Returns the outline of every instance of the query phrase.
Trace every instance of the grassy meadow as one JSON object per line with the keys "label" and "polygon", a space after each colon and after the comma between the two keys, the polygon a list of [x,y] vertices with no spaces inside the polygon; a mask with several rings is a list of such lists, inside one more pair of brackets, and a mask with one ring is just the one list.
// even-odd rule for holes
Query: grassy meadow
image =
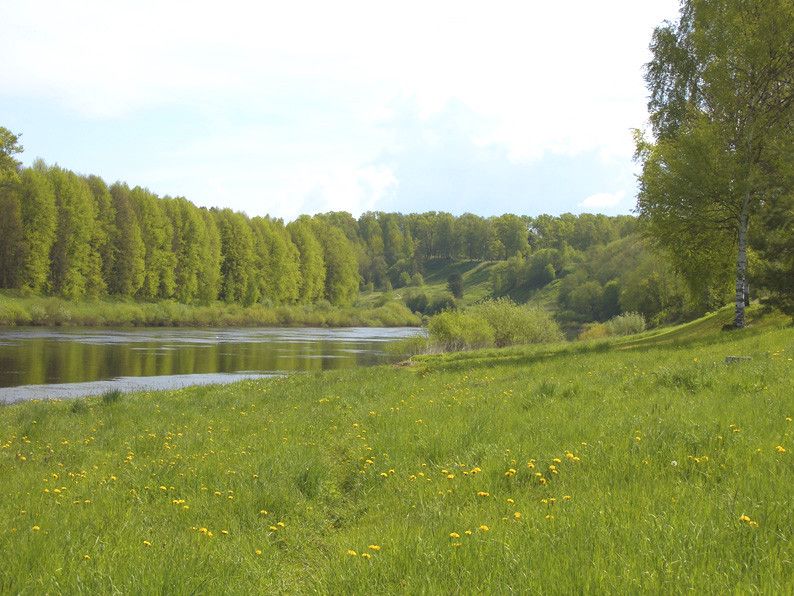
{"label": "grassy meadow", "polygon": [[[287,592],[356,593],[501,593],[682,592],[783,594],[794,592],[794,458],[794,329],[777,322],[737,332],[719,333],[712,322],[701,320],[675,334],[420,357],[410,365],[313,374],[167,392],[107,396],[76,401],[24,403],[0,408],[0,589],[1,593],[260,593]],[[727,364],[726,355],[752,358]]]}

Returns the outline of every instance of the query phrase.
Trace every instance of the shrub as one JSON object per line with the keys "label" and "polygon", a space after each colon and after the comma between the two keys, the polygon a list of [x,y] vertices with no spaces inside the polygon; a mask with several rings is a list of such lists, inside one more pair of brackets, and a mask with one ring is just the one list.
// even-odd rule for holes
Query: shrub
{"label": "shrub", "polygon": [[589,340],[604,339],[610,335],[609,331],[606,325],[601,323],[586,324],[578,336],[578,339],[584,341]]}
{"label": "shrub", "polygon": [[463,297],[464,288],[463,283],[463,279],[461,273],[456,272],[449,275],[447,282],[447,286],[449,291],[455,298],[459,299]]}
{"label": "shrub", "polygon": [[426,293],[422,292],[406,295],[405,302],[408,308],[413,312],[423,313],[427,312],[429,302]]}
{"label": "shrub", "polygon": [[605,323],[605,325],[609,335],[617,336],[630,335],[642,332],[646,329],[646,323],[644,317],[638,313],[630,312],[614,317]]}
{"label": "shrub", "polygon": [[457,304],[454,298],[451,294],[443,294],[433,298],[426,310],[424,314],[433,315],[444,311],[456,309]]}
{"label": "shrub", "polygon": [[452,351],[475,348],[489,347],[494,345],[494,330],[485,320],[462,311],[445,311],[433,317],[429,322],[428,329],[432,343],[445,350]]}
{"label": "shrub", "polygon": [[558,325],[544,309],[517,305],[507,298],[502,298],[497,300],[487,301],[470,308],[467,312],[486,321],[494,331],[495,345],[499,347],[522,344],[542,343],[562,340],[562,334]]}

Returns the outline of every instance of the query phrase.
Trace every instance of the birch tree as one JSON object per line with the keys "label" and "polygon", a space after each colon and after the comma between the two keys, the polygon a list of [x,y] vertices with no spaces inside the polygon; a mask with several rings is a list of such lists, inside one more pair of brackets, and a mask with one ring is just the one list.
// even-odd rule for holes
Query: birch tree
{"label": "birch tree", "polygon": [[651,43],[652,59],[646,66],[645,79],[650,93],[649,110],[653,137],[650,141],[637,134],[637,154],[643,165],[637,208],[651,237],[669,250],[682,273],[702,272],[723,268],[727,251],[734,252],[735,274],[735,327],[744,327],[747,298],[747,232],[752,217],[764,204],[778,200],[790,188],[791,180],[785,173],[792,159],[794,143],[794,0],[683,0],[678,23],[665,23],[655,30]]}

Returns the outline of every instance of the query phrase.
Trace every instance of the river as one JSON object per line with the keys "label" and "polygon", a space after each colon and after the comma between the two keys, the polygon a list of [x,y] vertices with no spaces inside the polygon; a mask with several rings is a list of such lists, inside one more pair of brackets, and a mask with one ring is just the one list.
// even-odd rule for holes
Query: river
{"label": "river", "polygon": [[173,328],[113,329],[13,328],[0,330],[0,404],[30,399],[65,398],[99,394],[116,389],[123,391],[165,389],[195,385],[225,383],[246,378],[256,378],[283,374],[295,371],[315,371],[387,363],[392,357],[384,350],[386,343],[425,333],[419,328],[343,328],[339,329],[289,328],[250,329],[210,328],[193,329]]}

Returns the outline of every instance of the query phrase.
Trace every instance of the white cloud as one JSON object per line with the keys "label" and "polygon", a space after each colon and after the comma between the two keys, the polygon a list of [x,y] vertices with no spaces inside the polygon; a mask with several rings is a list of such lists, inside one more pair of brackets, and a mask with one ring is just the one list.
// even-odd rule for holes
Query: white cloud
{"label": "white cloud", "polygon": [[[499,145],[514,162],[536,160],[550,153],[572,155],[596,151],[605,161],[630,160],[632,149],[629,130],[645,121],[645,93],[639,68],[648,58],[647,47],[653,26],[676,15],[678,0],[542,3],[519,1],[419,1],[384,3],[363,0],[334,2],[174,1],[51,0],[1,3],[0,16],[5,31],[0,39],[0,97],[52,99],[84,118],[116,121],[147,110],[171,106],[249,118],[267,113],[280,122],[313,121],[317,135],[307,133],[294,140],[268,130],[267,143],[252,142],[261,163],[290,143],[293,163],[321,170],[341,152],[350,155],[332,171],[312,176],[309,185],[284,181],[282,192],[309,192],[353,203],[370,203],[383,188],[362,171],[389,147],[387,134],[393,103],[414,102],[421,117],[429,118],[457,102],[486,124],[466,133],[479,145]],[[232,145],[207,143],[195,157],[207,161]],[[352,130],[325,132],[339,121],[347,122]]]}
{"label": "white cloud", "polygon": [[580,202],[578,206],[584,209],[603,209],[612,210],[620,206],[625,196],[625,191],[619,191],[613,193],[601,192],[589,196]]}

